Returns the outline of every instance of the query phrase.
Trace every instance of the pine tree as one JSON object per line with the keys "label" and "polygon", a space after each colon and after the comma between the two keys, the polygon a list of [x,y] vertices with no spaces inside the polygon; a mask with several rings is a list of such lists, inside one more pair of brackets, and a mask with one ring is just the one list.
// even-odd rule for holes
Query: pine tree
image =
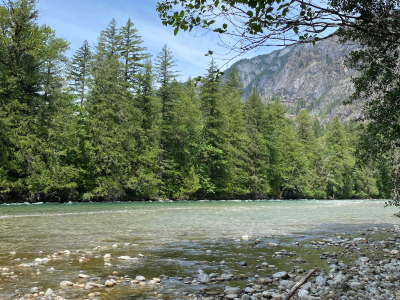
{"label": "pine tree", "polygon": [[199,152],[199,147],[202,127],[201,120],[201,113],[192,96],[192,89],[193,83],[189,82],[183,91],[181,83],[175,82],[172,87],[176,90],[175,96],[168,111],[164,126],[165,132],[167,137],[166,141],[166,150],[165,154],[166,166],[163,191],[168,197],[178,199],[186,199],[194,196],[195,192],[200,188],[200,180],[197,174],[197,170],[196,165]]}
{"label": "pine tree", "polygon": [[355,161],[350,149],[348,137],[343,124],[341,120],[336,116],[327,126],[327,132],[325,136],[325,140],[328,151],[327,165],[326,167],[328,174],[327,193],[329,197],[336,198],[342,198],[351,197],[353,188],[352,171]]}
{"label": "pine tree", "polygon": [[243,85],[235,68],[230,73],[225,84],[222,89],[223,96],[222,96],[220,101],[224,101],[227,108],[227,119],[226,128],[224,128],[225,134],[227,138],[224,145],[220,148],[226,153],[226,181],[227,181],[225,193],[228,196],[244,195],[250,193],[247,185],[249,176],[248,171],[249,158],[248,153],[249,138],[246,131],[246,124],[243,112],[244,106],[240,95],[240,91]]}
{"label": "pine tree", "polygon": [[73,56],[70,64],[69,71],[69,75],[72,81],[72,91],[79,96],[81,105],[82,107],[86,98],[89,77],[90,75],[90,64],[92,57],[90,46],[86,39],[83,44],[76,52]]}
{"label": "pine tree", "polygon": [[245,103],[244,112],[246,120],[246,129],[248,137],[248,141],[247,154],[249,158],[249,162],[247,167],[248,171],[248,183],[247,183],[250,194],[253,199],[264,196],[265,197],[269,191],[269,185],[267,172],[269,168],[269,153],[266,141],[261,133],[265,119],[265,111],[266,109],[259,96],[255,88],[253,88],[252,93]]}
{"label": "pine tree", "polygon": [[271,190],[272,194],[280,198],[287,197],[296,197],[302,194],[304,195],[307,188],[307,160],[298,149],[302,148],[295,138],[292,121],[285,117],[286,109],[277,99],[271,103],[268,103],[266,107],[266,121],[262,133],[267,143],[270,156],[270,162],[269,175]]}
{"label": "pine tree", "polygon": [[226,127],[228,114],[227,102],[222,100],[221,89],[221,81],[219,77],[215,76],[217,67],[212,59],[208,72],[202,81],[202,85],[200,89],[200,106],[204,125],[200,147],[199,174],[201,181],[202,191],[203,195],[211,194],[225,190],[227,185],[226,176],[226,154],[223,150],[223,145],[226,145],[227,137]]}
{"label": "pine tree", "polygon": [[229,91],[236,90],[237,90],[240,95],[241,95],[244,93],[243,88],[243,84],[240,77],[239,73],[235,65],[231,69],[226,81],[226,85]]}
{"label": "pine tree", "polygon": [[160,153],[159,162],[161,167],[160,178],[162,183],[163,179],[163,170],[166,168],[164,159],[165,145],[166,136],[164,126],[167,114],[167,110],[168,111],[175,96],[177,90],[173,88],[172,84],[177,76],[177,72],[173,69],[176,65],[172,53],[168,47],[165,44],[161,51],[156,58],[156,75],[157,81],[160,86],[157,94],[161,101],[161,106],[162,124],[160,140]]}
{"label": "pine tree", "polygon": [[86,165],[83,169],[89,171],[87,175],[94,180],[85,192],[84,198],[102,197],[108,199],[117,199],[124,196],[126,191],[136,187],[137,181],[132,169],[133,162],[137,161],[136,143],[139,127],[138,121],[141,117],[133,101],[132,96],[127,89],[121,58],[116,49],[119,39],[115,27],[114,19],[105,31],[101,32],[93,64],[93,79],[86,106],[88,115],[88,137],[91,145],[89,156],[90,165]]}
{"label": "pine tree", "polygon": [[131,87],[137,88],[137,86],[141,70],[145,67],[146,60],[151,56],[149,54],[144,52],[148,48],[141,46],[143,42],[138,34],[137,35],[138,30],[134,26],[130,18],[129,18],[125,26],[120,29],[120,45],[119,50],[121,54],[124,64],[124,69],[125,81],[129,82]]}
{"label": "pine tree", "polygon": [[3,26],[3,33],[0,37],[0,159],[1,166],[0,175],[0,187],[7,191],[12,187],[14,191],[18,191],[29,200],[34,200],[40,197],[56,197],[59,190],[73,190],[76,173],[74,167],[69,165],[66,158],[68,148],[74,145],[71,127],[64,129],[61,125],[63,121],[69,127],[73,115],[71,99],[63,91],[64,84],[62,74],[65,61],[64,54],[68,47],[68,43],[64,40],[56,37],[55,33],[46,25],[39,26],[36,21],[38,14],[35,6],[37,1],[19,0],[5,2],[0,8],[0,22]]}
{"label": "pine tree", "polygon": [[134,197],[141,199],[153,199],[159,196],[159,190],[160,180],[159,176],[160,170],[159,161],[161,128],[162,124],[161,115],[161,101],[156,95],[154,84],[155,77],[152,70],[152,64],[149,59],[138,77],[139,88],[135,100],[139,109],[142,113],[141,126],[141,133],[138,140],[138,144],[137,148],[138,152],[138,160],[135,164],[134,170],[137,180],[136,188],[134,190]]}
{"label": "pine tree", "polygon": [[118,56],[120,59],[119,49],[120,51],[121,38],[115,19],[112,19],[105,30],[101,31],[101,33],[99,39],[98,48],[102,49],[103,53],[107,54],[107,56]]}

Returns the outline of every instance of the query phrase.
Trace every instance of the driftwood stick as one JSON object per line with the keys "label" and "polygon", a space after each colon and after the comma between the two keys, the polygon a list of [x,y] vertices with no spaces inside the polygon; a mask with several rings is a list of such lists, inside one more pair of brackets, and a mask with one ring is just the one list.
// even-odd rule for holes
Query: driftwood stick
{"label": "driftwood stick", "polygon": [[312,274],[318,269],[314,268],[304,277],[295,285],[293,287],[287,295],[284,300],[289,300],[302,285],[305,284],[312,275]]}

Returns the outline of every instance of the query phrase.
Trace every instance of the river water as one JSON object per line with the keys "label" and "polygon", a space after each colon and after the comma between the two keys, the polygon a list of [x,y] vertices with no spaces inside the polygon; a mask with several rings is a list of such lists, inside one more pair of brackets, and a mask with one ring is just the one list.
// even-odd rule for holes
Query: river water
{"label": "river water", "polygon": [[[64,280],[79,282],[78,273],[105,279],[111,274],[133,278],[140,274],[149,279],[163,274],[169,276],[169,281],[161,287],[142,288],[120,285],[111,289],[102,290],[96,299],[130,299],[158,297],[163,298],[185,298],[193,287],[188,288],[178,280],[179,276],[191,276],[201,269],[207,272],[251,273],[254,268],[237,269],[236,261],[245,260],[250,265],[261,260],[268,261],[275,248],[269,246],[271,242],[278,243],[288,251],[296,251],[293,241],[303,241],[336,234],[354,236],[371,227],[390,228],[391,224],[400,224],[400,220],[392,216],[397,212],[397,208],[384,208],[384,201],[368,200],[298,200],[294,201],[231,201],[99,203],[47,204],[30,205],[26,204],[0,205],[0,270],[4,271],[0,279],[0,298],[8,299],[31,293],[31,289],[37,287],[40,292],[51,288],[58,294],[69,299],[85,298],[91,291],[80,289],[60,289],[59,283]],[[144,256],[135,260],[123,261],[117,258],[122,255],[136,257],[140,254]],[[278,268],[285,269],[287,260],[272,261]],[[110,264],[105,267],[103,257],[107,253],[111,254]],[[52,258],[46,263],[35,263],[35,258]],[[240,240],[243,235],[251,235],[250,241]],[[261,241],[257,246],[252,241],[257,238]],[[70,250],[70,255],[60,254],[65,250]],[[225,260],[227,265],[220,265],[220,260]],[[60,252],[59,257],[52,254]]]}

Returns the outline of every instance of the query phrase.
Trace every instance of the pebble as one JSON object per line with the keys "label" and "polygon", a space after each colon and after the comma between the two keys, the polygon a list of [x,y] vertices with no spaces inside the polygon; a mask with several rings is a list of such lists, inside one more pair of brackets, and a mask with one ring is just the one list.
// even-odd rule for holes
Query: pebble
{"label": "pebble", "polygon": [[147,279],[143,276],[139,275],[137,276],[136,276],[135,280],[141,281],[145,281]]}
{"label": "pebble", "polygon": [[116,283],[114,280],[108,280],[103,284],[107,287],[112,287],[117,284]]}

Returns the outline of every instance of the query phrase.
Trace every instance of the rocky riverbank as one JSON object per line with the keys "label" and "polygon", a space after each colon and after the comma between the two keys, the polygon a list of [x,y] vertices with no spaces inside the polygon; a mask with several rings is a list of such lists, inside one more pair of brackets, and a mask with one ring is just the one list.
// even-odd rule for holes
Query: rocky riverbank
{"label": "rocky riverbank", "polygon": [[[391,228],[368,228],[355,237],[343,236],[339,234],[327,235],[317,240],[292,241],[291,245],[278,242],[271,242],[271,237],[258,237],[244,236],[240,239],[233,241],[234,249],[242,250],[247,247],[259,255],[253,260],[239,260],[240,255],[233,253],[234,258],[230,259],[228,254],[218,260],[212,254],[214,250],[202,250],[213,259],[188,262],[184,258],[177,263],[188,266],[188,270],[184,276],[168,274],[167,266],[164,273],[146,279],[141,273],[134,276],[126,275],[128,269],[135,263],[140,263],[149,259],[146,255],[140,254],[129,256],[135,246],[131,244],[115,244],[109,247],[96,247],[90,251],[75,251],[63,250],[31,260],[16,258],[17,253],[10,251],[10,265],[1,266],[0,287],[0,299],[158,299],[195,299],[214,300],[218,299],[239,300],[285,299],[291,289],[317,264],[317,269],[309,279],[297,290],[291,299],[297,300],[330,299],[400,299],[400,257],[399,253],[400,237],[400,227],[395,225]],[[84,267],[84,263],[91,260],[97,264],[102,271],[97,274],[88,274]],[[64,272],[62,267],[75,262],[81,264],[81,270],[74,272]],[[124,249],[117,253],[127,254],[118,256],[110,250]],[[212,268],[220,272],[207,272]],[[271,249],[267,254],[266,249]],[[278,263],[284,260],[284,264]]]}

